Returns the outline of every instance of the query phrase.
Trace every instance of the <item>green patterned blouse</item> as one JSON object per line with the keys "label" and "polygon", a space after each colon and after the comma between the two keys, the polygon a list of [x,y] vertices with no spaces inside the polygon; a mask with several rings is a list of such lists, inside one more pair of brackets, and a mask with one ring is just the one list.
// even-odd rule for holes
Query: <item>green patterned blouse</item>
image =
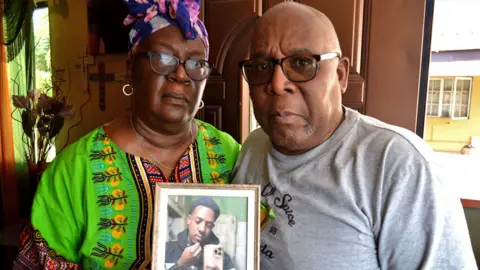
{"label": "green patterned blouse", "polygon": [[[156,182],[167,182],[160,169],[147,160],[123,151],[105,135],[103,128],[98,128],[70,146],[56,158],[43,175],[34,201],[30,226],[22,232],[20,253],[15,263],[18,268],[38,269],[37,267],[49,269],[106,269],[143,269],[149,267],[151,260],[151,240],[153,216],[153,201],[152,188]],[[220,184],[231,182],[229,177],[241,146],[230,136],[206,123],[196,120],[199,127],[196,139],[188,148],[175,168],[168,182]]]}

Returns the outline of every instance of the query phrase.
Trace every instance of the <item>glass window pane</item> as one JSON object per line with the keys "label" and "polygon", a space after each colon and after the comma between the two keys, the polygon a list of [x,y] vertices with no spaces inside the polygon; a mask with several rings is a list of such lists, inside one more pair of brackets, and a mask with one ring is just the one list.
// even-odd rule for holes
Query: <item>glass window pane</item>
{"label": "glass window pane", "polygon": [[439,104],[439,92],[433,92],[432,97],[432,103]]}
{"label": "glass window pane", "polygon": [[459,79],[459,83],[458,81],[460,88],[459,86],[458,91],[464,91],[465,89],[466,84],[466,80],[461,79],[460,81]]}
{"label": "glass window pane", "polygon": [[427,98],[427,104],[432,103],[432,91],[428,91]]}
{"label": "glass window pane", "polygon": [[432,116],[432,105],[427,105],[426,112],[427,116]]}
{"label": "glass window pane", "polygon": [[438,80],[437,83],[436,91],[437,90],[441,90],[442,82],[442,80]]}
{"label": "glass window pane", "polygon": [[441,116],[444,117],[450,117],[450,110],[451,106],[449,105],[442,105],[442,109]]}
{"label": "glass window pane", "polygon": [[432,105],[431,108],[431,115],[434,116],[438,116],[438,105]]}
{"label": "glass window pane", "polygon": [[462,104],[462,96],[463,92],[461,91],[457,92],[456,91],[455,98],[455,104],[457,105]]}
{"label": "glass window pane", "polygon": [[461,106],[456,106],[454,109],[454,116],[456,117],[460,117]]}
{"label": "glass window pane", "polygon": [[445,79],[444,82],[444,91],[452,91],[453,87],[454,80],[452,79]]}
{"label": "glass window pane", "polygon": [[466,106],[461,106],[460,115],[462,117],[467,117],[468,115],[468,107]]}
{"label": "glass window pane", "polygon": [[444,92],[443,97],[443,103],[446,104],[450,104],[452,102],[451,97],[451,93],[449,92]]}
{"label": "glass window pane", "polygon": [[467,105],[468,105],[469,93],[470,92],[464,92],[462,96],[462,104]]}
{"label": "glass window pane", "polygon": [[465,86],[464,90],[467,91],[469,91],[471,89],[471,85],[472,81],[470,80],[465,80]]}
{"label": "glass window pane", "polygon": [[49,16],[48,8],[44,8],[40,9],[36,9],[33,14],[33,19],[35,46],[34,52],[35,60],[35,87],[42,90],[47,91],[47,95],[52,95],[51,91],[47,90],[52,88],[52,84],[50,52],[50,39]]}
{"label": "glass window pane", "polygon": [[440,80],[434,79],[436,80],[431,80],[431,90],[439,90],[440,88]]}

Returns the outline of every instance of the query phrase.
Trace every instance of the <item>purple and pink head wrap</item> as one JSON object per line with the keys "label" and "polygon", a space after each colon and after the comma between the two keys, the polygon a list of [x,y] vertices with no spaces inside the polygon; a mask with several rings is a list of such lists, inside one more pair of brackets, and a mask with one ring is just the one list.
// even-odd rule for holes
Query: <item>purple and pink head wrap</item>
{"label": "purple and pink head wrap", "polygon": [[125,26],[133,24],[129,39],[129,51],[132,52],[137,47],[141,40],[149,36],[154,32],[170,25],[174,25],[179,27],[183,33],[186,39],[193,40],[199,37],[204,44],[207,58],[209,50],[208,34],[202,21],[198,19],[200,8],[200,0],[125,0],[129,13],[127,17],[124,21]]}

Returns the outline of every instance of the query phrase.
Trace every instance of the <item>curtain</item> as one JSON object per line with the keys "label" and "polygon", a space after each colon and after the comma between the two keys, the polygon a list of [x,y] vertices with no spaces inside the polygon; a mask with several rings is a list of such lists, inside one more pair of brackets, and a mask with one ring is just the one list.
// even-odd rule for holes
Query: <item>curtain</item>
{"label": "curtain", "polygon": [[23,94],[23,90],[31,89],[34,85],[35,77],[35,44],[33,32],[33,13],[35,6],[32,0],[4,0],[3,20],[5,25],[3,29],[4,33],[4,45],[7,46],[7,61],[13,70],[10,74],[11,79],[14,83],[10,85],[14,94]]}
{"label": "curtain", "polygon": [[[6,55],[8,83],[9,94],[4,96],[7,100],[1,104],[12,104],[11,99],[11,95],[26,95],[29,90],[34,88],[35,82],[35,44],[33,30],[33,12],[35,7],[32,0],[4,0],[3,21],[3,30],[4,38],[3,43],[6,48]],[[14,109],[10,106],[13,110],[10,116],[13,138],[16,178],[16,187],[24,196],[30,189],[30,184],[25,157],[25,144],[23,143],[24,135],[21,122],[20,112]],[[20,208],[20,217],[28,217],[31,205],[31,201],[27,199],[16,200],[16,205]]]}
{"label": "curtain", "polygon": [[[0,216],[2,229],[15,224],[18,220],[19,213],[18,208],[18,190],[16,174],[16,165],[14,150],[13,130],[10,105],[11,103],[10,93],[8,85],[6,48],[3,44],[4,40],[3,30],[0,34],[0,39],[2,43],[0,46],[0,128],[0,179],[1,201],[0,199],[2,213]],[[0,20],[0,29],[3,29],[3,20]]]}

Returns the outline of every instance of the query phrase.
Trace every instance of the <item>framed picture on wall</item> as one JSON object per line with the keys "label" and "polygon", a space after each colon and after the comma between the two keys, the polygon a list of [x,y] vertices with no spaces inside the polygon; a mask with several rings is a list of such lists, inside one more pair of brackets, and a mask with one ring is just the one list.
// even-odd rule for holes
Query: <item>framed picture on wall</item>
{"label": "framed picture on wall", "polygon": [[260,185],[220,185],[157,183],[155,187],[155,199],[152,264],[152,269],[170,269],[227,270],[231,269],[240,270],[259,270],[259,237]]}

